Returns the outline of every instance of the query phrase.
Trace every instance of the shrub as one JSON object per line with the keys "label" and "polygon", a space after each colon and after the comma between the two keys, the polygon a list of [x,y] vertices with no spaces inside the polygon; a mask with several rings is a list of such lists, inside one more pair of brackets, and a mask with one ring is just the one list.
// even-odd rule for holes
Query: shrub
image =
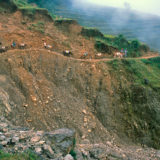
{"label": "shrub", "polygon": [[96,41],[95,45],[95,49],[96,48],[98,52],[100,52],[104,53],[109,52],[109,47],[104,43],[100,41]]}
{"label": "shrub", "polygon": [[73,156],[72,157],[75,159],[73,160],[77,160],[77,159],[76,155],[77,156],[76,152],[72,149],[69,154]]}
{"label": "shrub", "polygon": [[101,38],[105,36],[97,29],[93,28],[82,28],[81,34],[84,36],[89,37],[101,37]]}
{"label": "shrub", "polygon": [[118,48],[119,49],[124,48],[128,48],[129,47],[129,43],[125,38],[123,35],[120,35],[114,39],[114,43]]}
{"label": "shrub", "polygon": [[138,50],[140,46],[140,42],[137,40],[132,40],[130,46],[130,48],[134,51],[138,51]]}

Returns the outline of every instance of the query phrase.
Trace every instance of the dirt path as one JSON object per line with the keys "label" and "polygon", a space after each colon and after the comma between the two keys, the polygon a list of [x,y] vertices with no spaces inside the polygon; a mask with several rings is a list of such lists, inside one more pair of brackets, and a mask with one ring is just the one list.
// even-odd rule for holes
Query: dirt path
{"label": "dirt path", "polygon": [[[32,51],[43,51],[54,54],[60,56],[65,57],[67,59],[69,58],[70,59],[83,62],[89,62],[93,63],[100,62],[110,61],[116,59],[121,59],[119,58],[111,58],[95,59],[78,59],[70,57],[65,56],[62,54],[57,52],[44,49],[35,48],[33,49],[16,49],[10,50],[7,52],[12,52],[10,53],[17,52]],[[136,58],[123,58],[126,59],[147,59],[157,57],[159,57],[159,55],[157,52],[156,54],[145,56],[140,57]]]}

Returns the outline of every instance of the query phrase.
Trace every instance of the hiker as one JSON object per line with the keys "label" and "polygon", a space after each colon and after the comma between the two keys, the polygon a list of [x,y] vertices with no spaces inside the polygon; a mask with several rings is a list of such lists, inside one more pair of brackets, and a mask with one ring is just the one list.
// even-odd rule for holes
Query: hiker
{"label": "hiker", "polygon": [[86,51],[83,55],[86,57],[88,54]]}
{"label": "hiker", "polygon": [[122,47],[121,52],[122,54],[124,51]]}
{"label": "hiker", "polygon": [[11,45],[12,48],[15,48],[16,46],[16,42],[14,40],[13,43]]}
{"label": "hiker", "polygon": [[125,57],[127,57],[127,53],[128,53],[127,49],[125,49],[124,54]]}
{"label": "hiker", "polygon": [[88,53],[86,52],[84,52],[81,57],[83,59],[87,57],[88,55]]}

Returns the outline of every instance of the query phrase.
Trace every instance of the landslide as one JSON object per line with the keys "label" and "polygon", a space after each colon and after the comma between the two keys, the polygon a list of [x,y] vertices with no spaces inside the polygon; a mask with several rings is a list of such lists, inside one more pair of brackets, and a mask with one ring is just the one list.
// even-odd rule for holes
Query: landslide
{"label": "landslide", "polygon": [[[16,125],[21,125],[40,130],[51,130],[63,127],[73,128],[77,130],[78,141],[89,139],[91,143],[102,142],[115,138],[121,142],[127,142],[131,140],[138,143],[152,147],[160,148],[159,140],[160,118],[159,119],[160,112],[159,108],[160,104],[159,87],[160,81],[159,62],[159,58],[143,60],[139,59],[113,60],[108,61],[80,60],[79,58],[84,51],[88,51],[90,58],[94,58],[96,52],[94,48],[94,39],[86,39],[79,34],[82,28],[77,24],[67,24],[60,26],[40,15],[36,15],[36,17],[29,17],[19,10],[12,12],[3,12],[0,15],[0,27],[1,35],[0,40],[4,45],[9,46],[14,39],[18,43],[23,42],[27,44],[27,48],[23,50],[18,48],[14,49],[10,49],[6,52],[0,55],[0,114],[10,120]],[[73,53],[73,58],[66,57],[61,54],[64,49],[70,49]],[[44,49],[43,44],[44,41],[55,46],[52,51]],[[146,78],[148,83],[143,83]],[[117,134],[121,139],[117,138]]]}
{"label": "landslide", "polygon": [[[87,138],[92,142],[100,142],[111,138],[110,134],[116,134],[125,140],[128,137],[137,142],[158,148],[159,146],[159,110],[160,102],[158,80],[159,71],[156,76],[152,73],[155,68],[151,68],[151,66],[147,66],[140,60],[135,60],[130,62],[130,60],[102,62],[94,63],[75,60],[63,56],[58,53],[44,50],[45,49],[35,50],[29,49],[27,50],[16,50],[10,51],[0,56],[0,75],[1,105],[1,114],[6,117],[17,125],[22,125],[37,129],[50,130],[62,127],[67,127],[76,129],[79,137]],[[143,70],[147,68],[150,69],[149,76],[154,77],[157,82],[151,81],[149,85],[145,86],[139,76],[139,69]],[[130,66],[130,68],[125,67],[126,63],[134,66]],[[139,68],[133,68],[139,64]],[[132,73],[132,68],[136,71]]]}

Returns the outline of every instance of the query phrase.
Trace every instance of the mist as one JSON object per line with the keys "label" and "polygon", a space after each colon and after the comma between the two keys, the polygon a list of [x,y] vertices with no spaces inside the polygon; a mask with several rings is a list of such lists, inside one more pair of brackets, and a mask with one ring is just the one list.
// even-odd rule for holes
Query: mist
{"label": "mist", "polygon": [[[134,9],[134,6],[131,0],[114,0],[117,2],[116,5],[111,5],[111,0],[101,0],[103,1],[92,0],[92,4],[90,0],[80,0],[82,1],[76,0],[47,0],[42,4],[47,8],[54,14],[62,16],[68,18],[76,19],[81,25],[89,27],[94,27],[98,29],[105,34],[114,35],[122,34],[129,40],[133,39],[137,39],[147,44],[152,48],[156,50],[160,50],[160,36],[159,38],[160,32],[160,16],[155,15],[151,14],[147,14],[139,10],[138,11]],[[138,0],[133,1],[141,5],[144,0],[138,3]],[[145,0],[145,4],[147,9],[147,1],[152,2],[149,0]],[[58,4],[59,8],[54,6]],[[123,2],[120,6],[120,1]],[[110,3],[103,3],[110,1]],[[154,1],[156,0],[151,0]]]}
{"label": "mist", "polygon": [[136,10],[140,12],[149,13],[149,14],[160,15],[160,9],[159,11],[160,1],[154,0],[133,0],[135,1],[131,0],[111,0],[113,1],[109,0],[85,0],[87,1],[81,0],[84,2],[86,2],[92,4],[103,6],[107,6],[119,8],[124,8],[128,7],[128,6],[134,10]]}

